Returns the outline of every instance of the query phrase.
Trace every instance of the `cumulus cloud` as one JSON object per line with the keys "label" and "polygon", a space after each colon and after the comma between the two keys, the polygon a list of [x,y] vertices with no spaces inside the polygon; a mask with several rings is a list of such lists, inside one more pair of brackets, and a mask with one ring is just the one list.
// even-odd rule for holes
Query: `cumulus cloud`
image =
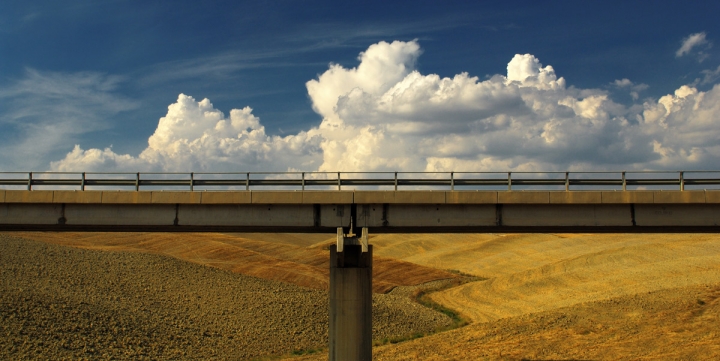
{"label": "cumulus cloud", "polygon": [[0,153],[14,155],[0,158],[0,169],[41,169],[47,165],[48,157],[66,149],[68,141],[72,142],[87,133],[107,129],[110,125],[108,119],[116,114],[136,108],[137,102],[117,94],[116,91],[123,78],[92,72],[69,73],[51,72],[44,72],[28,68],[23,78],[0,88],[0,99],[3,104],[0,108],[0,124],[9,131],[4,134],[0,133]]}
{"label": "cumulus cloud", "polygon": [[[676,57],[681,57],[688,54],[695,48],[705,45],[706,48],[712,45],[706,38],[706,32],[701,32],[699,33],[691,34],[683,40],[681,47],[676,51]],[[699,55],[699,61],[703,61],[708,55],[701,51]]]}
{"label": "cumulus cloud", "polygon": [[284,137],[268,136],[258,118],[253,115],[251,108],[233,109],[227,118],[221,111],[214,108],[208,99],[197,101],[188,95],[180,94],[177,101],[169,106],[167,115],[160,119],[154,134],[148,139],[148,147],[137,156],[116,154],[109,148],[84,150],[78,145],[62,160],[51,163],[51,169],[59,171],[94,170],[151,171],[241,171],[249,169],[284,170],[293,167],[314,169],[319,160],[318,145],[321,137],[305,132]]}
{"label": "cumulus cloud", "polygon": [[702,75],[703,73],[703,78],[700,82],[700,84],[709,84],[714,82],[720,79],[720,66],[719,66],[715,69],[710,69],[701,71]]}
{"label": "cumulus cloud", "polygon": [[720,85],[717,85],[707,92],[700,92],[695,87],[683,86],[676,90],[674,94],[661,97],[656,103],[646,103],[642,116],[642,131],[652,140],[653,152],[657,154],[657,158],[652,164],[659,168],[708,168],[717,168],[717,164],[720,159],[720,137],[717,120],[720,113]]}
{"label": "cumulus cloud", "polygon": [[623,89],[629,89],[630,91],[629,93],[633,100],[638,100],[640,92],[645,90],[650,87],[646,84],[642,83],[638,84],[633,83],[633,82],[626,78],[614,81],[613,84],[616,88]]}
{"label": "cumulus cloud", "polygon": [[[102,169],[184,171],[318,170],[323,171],[473,171],[561,170],[710,168],[720,160],[720,133],[716,120],[720,114],[720,85],[704,93],[686,85],[659,99],[628,106],[614,102],[605,90],[575,88],[566,84],[566,80],[531,54],[519,54],[510,59],[506,74],[498,74],[483,80],[465,73],[449,77],[421,73],[415,67],[421,52],[418,42],[376,43],[360,54],[358,67],[348,68],[333,64],[322,74],[306,83],[312,107],[323,119],[319,126],[286,137],[268,136],[259,120],[249,108],[231,110],[228,117],[213,107],[208,99],[199,101],[181,94],[159,123],[145,150],[137,156],[116,154],[110,149],[83,149],[78,145],[64,159],[51,163],[54,170],[89,170]],[[648,87],[623,78],[614,82],[616,87],[638,92]]]}

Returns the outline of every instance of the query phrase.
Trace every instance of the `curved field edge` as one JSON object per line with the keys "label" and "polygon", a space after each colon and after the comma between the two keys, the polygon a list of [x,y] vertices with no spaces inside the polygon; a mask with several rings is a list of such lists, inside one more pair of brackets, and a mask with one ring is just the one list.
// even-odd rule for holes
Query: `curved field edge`
{"label": "curved field edge", "polygon": [[[615,359],[638,358],[673,359],[716,359],[719,351],[717,320],[705,324],[700,322],[680,333],[655,321],[651,327],[643,323],[645,319],[660,320],[671,326],[683,325],[677,318],[686,308],[713,304],[700,295],[675,298],[669,306],[653,303],[658,295],[700,291],[706,286],[711,289],[720,283],[720,234],[537,234],[419,235],[379,235],[371,239],[378,255],[394,255],[400,259],[432,267],[456,268],[464,272],[489,278],[484,281],[471,283],[430,294],[430,298],[469,317],[473,322],[469,326],[402,343],[379,346],[374,351],[376,360],[447,359]],[[577,327],[575,332],[566,328],[576,322],[608,324],[606,331]],[[547,316],[556,321],[545,325],[547,330],[535,330],[533,324],[542,324]],[[583,310],[584,305],[604,305],[591,314]],[[673,348],[661,346],[650,335],[657,335]],[[584,356],[574,348],[591,350]],[[543,349],[558,350],[553,356]],[[652,311],[653,307],[663,308],[661,312]],[[594,314],[603,315],[602,319],[592,318]],[[599,350],[597,345],[604,345],[606,351]],[[523,343],[525,336],[533,343]],[[644,310],[644,305],[655,305]]]}
{"label": "curved field edge", "polygon": [[[720,322],[720,283],[715,283],[668,289],[623,296],[600,301],[586,302],[567,307],[495,320],[490,322],[474,323],[461,328],[402,343],[382,345],[373,349],[373,360],[505,360],[612,360],[619,359],[710,360],[720,359],[720,333],[717,326]],[[317,354],[291,359],[295,361],[313,361],[326,360],[328,356]]]}
{"label": "curved field edge", "polygon": [[[396,344],[426,337],[439,333],[448,331],[470,325],[471,321],[458,312],[432,300],[429,295],[433,293],[443,291],[469,283],[485,280],[485,279],[470,275],[464,274],[456,270],[447,270],[451,273],[458,274],[457,278],[433,281],[414,286],[403,286],[397,287],[390,291],[389,294],[403,297],[407,297],[414,302],[428,309],[439,313],[449,318],[452,322],[448,325],[437,327],[429,331],[421,331],[408,334],[381,338],[373,340],[373,347]],[[327,354],[328,348],[313,348],[304,350],[300,349],[286,355],[266,357],[255,359],[255,361],[266,361],[291,359],[295,360],[298,357],[313,355]]]}
{"label": "curved field edge", "polygon": [[[0,359],[24,359],[28,354],[43,359],[90,359],[104,355],[122,359],[145,358],[158,360],[183,358],[244,359],[270,354],[283,354],[299,349],[310,349],[327,345],[327,295],[325,291],[233,273],[226,270],[186,262],[172,257],[144,252],[109,252],[62,246],[0,234],[0,335]],[[401,296],[377,294],[372,298],[379,317],[374,320],[384,337],[411,333],[416,329],[429,330],[452,321]]]}
{"label": "curved field edge", "polygon": [[[322,290],[328,289],[329,275],[329,254],[328,245],[334,243],[334,239],[325,234],[231,234],[209,233],[159,233],[123,232],[113,233],[111,237],[106,233],[84,232],[13,232],[14,236],[55,244],[86,249],[136,252],[162,254],[193,263],[206,265],[255,277],[295,284],[300,286]],[[457,276],[453,273],[389,257],[373,255],[373,293],[385,293],[398,286],[411,286],[441,279],[449,279]]]}

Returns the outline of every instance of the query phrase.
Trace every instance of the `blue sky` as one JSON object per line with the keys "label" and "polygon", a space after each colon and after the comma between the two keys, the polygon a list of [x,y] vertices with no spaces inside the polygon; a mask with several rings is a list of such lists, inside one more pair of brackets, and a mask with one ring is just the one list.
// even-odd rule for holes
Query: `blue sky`
{"label": "blue sky", "polygon": [[[710,1],[555,1],[475,2],[405,1],[362,2],[302,1],[245,2],[233,1],[4,1],[0,5],[0,135],[3,171],[54,170],[339,170],[674,169],[715,168],[720,155],[718,114],[710,102],[716,95],[720,66],[718,4]],[[517,54],[531,54],[514,64],[542,69],[550,65],[555,79],[564,79],[560,90],[519,81],[514,88],[489,86],[496,75],[505,76],[492,84],[509,83],[508,65]],[[429,86],[436,96],[425,99],[413,92],[416,103],[389,101],[392,92],[399,101],[398,84],[415,71],[427,83],[435,73],[441,79]],[[438,97],[443,78],[453,79],[464,72],[485,90],[468,98],[457,95]],[[349,81],[342,74],[332,79],[330,63],[347,73],[361,64],[361,52],[405,66],[399,74],[392,73],[393,64],[384,64]],[[219,119],[231,124],[231,109],[253,108],[226,130],[215,129]],[[192,119],[192,109],[215,114],[213,121]],[[308,81],[319,81],[316,95],[309,94]],[[263,130],[240,137],[240,124],[248,130]],[[667,113],[659,117],[653,109],[661,104]],[[363,75],[383,83],[374,88]],[[420,80],[402,89],[418,90]],[[579,133],[585,135],[582,142],[573,141]],[[178,107],[171,117],[168,106]],[[158,135],[153,147],[148,138]]]}

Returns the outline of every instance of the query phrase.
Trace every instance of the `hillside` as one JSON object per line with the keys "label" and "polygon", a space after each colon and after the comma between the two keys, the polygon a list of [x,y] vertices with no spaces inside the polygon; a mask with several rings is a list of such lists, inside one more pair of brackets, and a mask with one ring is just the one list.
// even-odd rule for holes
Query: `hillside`
{"label": "hillside", "polygon": [[[483,280],[431,294],[432,300],[458,311],[473,323],[469,326],[405,342],[375,347],[375,360],[497,360],[596,360],[631,359],[712,360],[720,357],[720,234],[437,234],[371,235],[375,256],[375,292],[384,293],[398,286],[409,286],[456,276],[450,269],[477,276]],[[316,310],[326,308],[327,266],[327,247],[334,239],[325,235],[213,234],[157,234],[133,233],[108,235],[87,233],[15,233],[20,236],[53,244],[51,255],[72,246],[94,254],[112,254],[114,259],[120,257],[160,257],[182,264],[189,262],[210,267],[193,266],[236,277],[259,276],[274,287],[278,294],[292,295],[299,291],[285,290],[292,283],[312,287],[297,289],[317,295],[310,308],[302,301],[293,307]],[[375,295],[374,323],[377,329],[387,330],[404,325],[409,327],[392,332],[408,334],[411,329],[429,330],[450,321],[400,296],[407,287],[398,287],[396,292]],[[256,342],[253,347],[276,354],[296,349],[295,338],[283,339],[284,351],[262,342],[279,342],[273,336]],[[303,318],[303,325],[327,322],[325,312]],[[33,349],[26,336],[16,334],[12,347]],[[264,317],[270,330],[291,329],[296,326],[275,323]],[[323,360],[328,357],[322,353],[290,358],[294,360]],[[298,348],[323,348],[325,344],[314,339]],[[32,297],[16,290],[16,307]],[[108,260],[92,267],[101,279]],[[264,306],[253,306],[251,315],[266,313]],[[65,284],[68,290],[78,286],[82,293],[84,282]],[[36,266],[45,255],[28,256]],[[198,348],[196,354],[210,355],[209,348]],[[271,299],[256,298],[260,304],[273,304]],[[128,294],[148,292],[134,287]],[[205,289],[204,282],[196,282],[194,287]],[[174,277],[173,273],[160,272],[165,278]],[[204,312],[208,320],[213,320],[212,312]],[[36,267],[26,274],[40,274]],[[188,271],[178,274],[187,278]]]}
{"label": "hillside", "polygon": [[[65,233],[39,232],[16,232],[16,236],[55,244],[94,250],[102,250],[144,252],[167,255],[178,259],[219,268],[246,275],[295,284],[301,286],[324,290],[328,289],[329,269],[329,252],[326,247],[336,240],[333,235],[275,234],[221,234],[199,233],[113,233],[111,237],[104,233],[81,232]],[[376,293],[385,293],[397,286],[411,286],[439,279],[453,278],[457,275],[440,269],[426,267],[389,257],[375,256],[373,260],[373,288]]]}
{"label": "hillside", "polygon": [[[647,234],[643,235],[611,234],[594,235],[590,234],[539,234],[509,235],[379,235],[371,239],[378,255],[395,257],[427,266],[454,269],[489,279],[432,294],[432,299],[461,313],[475,323],[467,327],[400,344],[379,347],[374,350],[375,360],[566,359],[591,360],[637,359],[714,360],[720,356],[720,236],[716,234]],[[323,357],[307,358],[320,361]]]}
{"label": "hillside", "polygon": [[[718,360],[720,356],[720,283],[711,285],[699,285],[624,296],[602,301],[589,302],[542,312],[500,319],[494,321],[473,324],[466,327],[398,344],[377,347],[373,350],[374,360],[596,360]],[[290,359],[294,361],[327,360],[326,355]]]}
{"label": "hillside", "polygon": [[[157,254],[79,249],[51,244],[0,234],[0,360],[70,359],[89,359],[168,360],[199,359],[235,360],[290,353],[295,350],[324,348],[327,343],[328,292],[254,277]],[[373,337],[377,339],[402,337],[418,332],[428,332],[451,323],[448,317],[414,303],[406,297],[378,294],[373,297]]]}

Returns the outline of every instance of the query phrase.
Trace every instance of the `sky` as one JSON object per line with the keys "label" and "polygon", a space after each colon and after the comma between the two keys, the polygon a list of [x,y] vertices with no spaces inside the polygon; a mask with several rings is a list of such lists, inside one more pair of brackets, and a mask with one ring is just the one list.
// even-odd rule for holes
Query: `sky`
{"label": "sky", "polygon": [[324,171],[484,171],[717,170],[720,158],[720,3],[709,1],[535,1],[489,2],[447,1],[241,1],[3,0],[0,4],[0,166],[0,171],[134,171],[191,172]]}

